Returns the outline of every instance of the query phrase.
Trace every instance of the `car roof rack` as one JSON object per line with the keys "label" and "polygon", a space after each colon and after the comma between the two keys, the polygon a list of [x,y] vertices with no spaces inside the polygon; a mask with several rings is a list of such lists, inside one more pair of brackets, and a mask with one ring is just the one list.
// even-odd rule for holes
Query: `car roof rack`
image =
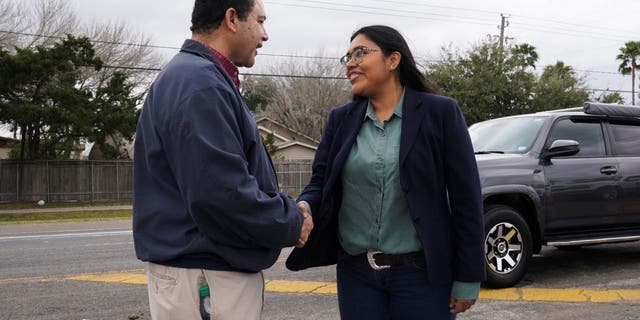
{"label": "car roof rack", "polygon": [[636,106],[629,105],[611,104],[592,102],[588,102],[583,105],[584,112],[587,114],[596,115],[610,116],[615,117],[627,117],[640,118],[640,107]]}
{"label": "car roof rack", "polygon": [[565,112],[583,112],[585,108],[581,107],[571,107],[573,108],[569,108],[559,109],[549,110],[537,112],[537,113],[542,114],[552,113]]}

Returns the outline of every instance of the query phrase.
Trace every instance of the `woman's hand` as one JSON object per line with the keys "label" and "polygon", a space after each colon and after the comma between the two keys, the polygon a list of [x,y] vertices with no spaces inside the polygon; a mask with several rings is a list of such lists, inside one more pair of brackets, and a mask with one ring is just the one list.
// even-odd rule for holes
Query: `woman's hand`
{"label": "woman's hand", "polygon": [[475,304],[476,300],[469,300],[457,299],[451,296],[450,301],[450,306],[449,304],[451,314],[458,314],[466,311],[469,309]]}

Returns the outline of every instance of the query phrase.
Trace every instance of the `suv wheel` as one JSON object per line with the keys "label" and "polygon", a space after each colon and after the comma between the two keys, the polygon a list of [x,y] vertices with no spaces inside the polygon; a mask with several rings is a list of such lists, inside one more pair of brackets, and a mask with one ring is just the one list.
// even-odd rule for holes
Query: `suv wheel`
{"label": "suv wheel", "polygon": [[485,284],[488,287],[498,288],[511,287],[520,281],[524,275],[529,261],[532,255],[532,236],[528,225],[522,216],[514,209],[510,207],[501,205],[493,205],[486,208],[485,231],[485,255],[487,274],[487,280]]}

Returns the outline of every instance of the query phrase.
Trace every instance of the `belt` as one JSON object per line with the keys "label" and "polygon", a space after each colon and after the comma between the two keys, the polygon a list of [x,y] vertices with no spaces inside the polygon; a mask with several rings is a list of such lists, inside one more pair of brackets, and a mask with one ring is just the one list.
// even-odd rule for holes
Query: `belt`
{"label": "belt", "polygon": [[404,265],[408,262],[414,261],[419,258],[424,258],[423,253],[420,251],[403,254],[385,254],[379,251],[369,250],[366,254],[366,258],[368,262],[372,269],[376,270],[380,270],[388,268],[392,266]]}

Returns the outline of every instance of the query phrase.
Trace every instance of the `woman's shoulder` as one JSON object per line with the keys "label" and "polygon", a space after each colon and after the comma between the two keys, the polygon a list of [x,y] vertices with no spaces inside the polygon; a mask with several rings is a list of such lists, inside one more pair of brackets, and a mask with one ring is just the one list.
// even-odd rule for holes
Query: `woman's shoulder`
{"label": "woman's shoulder", "polygon": [[420,101],[424,103],[428,103],[429,105],[442,106],[450,107],[451,106],[457,106],[457,101],[453,98],[433,93],[421,92],[414,91]]}
{"label": "woman's shoulder", "polygon": [[349,113],[353,112],[356,108],[364,103],[366,103],[366,100],[354,100],[347,103],[340,105],[337,106],[331,109],[330,114],[330,118],[333,117],[341,117]]}

